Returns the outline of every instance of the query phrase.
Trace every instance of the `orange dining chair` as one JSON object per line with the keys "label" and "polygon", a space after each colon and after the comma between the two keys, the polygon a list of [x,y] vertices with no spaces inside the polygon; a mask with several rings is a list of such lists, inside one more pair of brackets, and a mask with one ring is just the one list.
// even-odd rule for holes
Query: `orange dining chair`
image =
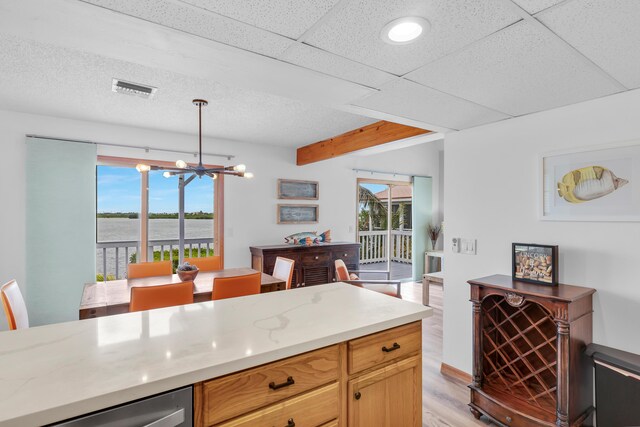
{"label": "orange dining chair", "polygon": [[[356,275],[352,273],[350,274],[343,260],[339,259],[335,261],[336,276],[337,280],[367,289],[371,290],[391,296],[401,298],[401,282],[394,280],[362,280]],[[359,271],[361,274],[367,271]]]}
{"label": "orange dining chair", "polygon": [[285,281],[286,285],[286,290],[291,288],[292,279],[294,268],[295,261],[287,258],[281,257],[277,257],[272,275],[274,278]]}
{"label": "orange dining chair", "polygon": [[221,270],[221,256],[210,256],[208,257],[186,258],[185,257],[183,262],[188,262],[189,264],[197,266],[200,271],[214,271]]}
{"label": "orange dining chair", "polygon": [[172,261],[160,261],[158,262],[152,262],[132,263],[128,265],[128,270],[127,277],[130,279],[157,276],[171,275],[173,271]]}
{"label": "orange dining chair", "polygon": [[259,294],[261,289],[261,272],[256,272],[248,275],[228,277],[218,277],[214,278],[212,297],[213,300],[217,300],[256,294]]}
{"label": "orange dining chair", "polygon": [[132,287],[129,309],[130,312],[149,310],[159,308],[189,304],[193,303],[193,281],[184,282],[161,285]]}
{"label": "orange dining chair", "polygon": [[15,280],[12,280],[0,287],[0,294],[10,330],[29,328],[29,322],[27,309],[21,292],[17,283]]}

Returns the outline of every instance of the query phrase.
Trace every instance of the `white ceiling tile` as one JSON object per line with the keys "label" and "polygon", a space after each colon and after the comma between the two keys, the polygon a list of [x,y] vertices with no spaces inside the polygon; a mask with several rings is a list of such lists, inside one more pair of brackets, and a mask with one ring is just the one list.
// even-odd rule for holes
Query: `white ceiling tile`
{"label": "white ceiling tile", "polygon": [[491,36],[463,50],[421,68],[407,75],[408,79],[439,90],[512,115],[520,115],[570,104],[618,92],[619,88],[609,79],[558,42],[551,34],[533,27],[530,23],[522,21]]}
{"label": "white ceiling tile", "polygon": [[[209,105],[203,112],[203,133],[207,136],[220,139],[295,147],[322,140],[371,123],[378,120],[324,107],[205,80],[87,53],[0,34],[0,108],[31,113],[193,134],[197,132],[197,116],[191,100],[195,98],[209,99]],[[113,77],[157,87],[158,91],[151,100],[112,92],[111,85]],[[140,146],[153,145],[153,141],[140,141]]]}
{"label": "white ceiling tile", "polygon": [[564,1],[565,0],[510,0],[517,4],[531,14],[534,14],[539,12]]}
{"label": "white ceiling tile", "polygon": [[399,79],[385,85],[380,92],[355,103],[355,105],[380,111],[452,129],[463,129],[508,118],[509,116],[473,103],[457,98],[403,79]]}
{"label": "white ceiling tile", "polygon": [[200,9],[166,0],[81,0],[81,1],[108,9],[170,28],[229,45],[275,58],[282,53],[293,43],[290,39],[220,15],[205,12]]}
{"label": "white ceiling tile", "polygon": [[538,18],[553,31],[593,61],[628,88],[640,88],[640,1],[636,0],[574,0],[539,15]]}
{"label": "white ceiling tile", "polygon": [[[306,40],[307,43],[356,61],[399,75],[406,73],[488,35],[520,19],[520,16],[500,0],[430,0],[351,0],[341,12],[332,16],[310,34]],[[431,30],[413,43],[404,45],[391,45],[381,41],[380,32],[387,23],[397,18],[407,16],[419,16],[427,19],[431,24]]]}
{"label": "white ceiling tile", "polygon": [[393,75],[322,50],[303,44],[297,43],[288,49],[279,59],[294,64],[330,75],[371,87],[377,87],[397,77]]}
{"label": "white ceiling tile", "polygon": [[331,9],[339,0],[213,0],[182,0],[182,1],[261,28],[296,39],[300,36]]}

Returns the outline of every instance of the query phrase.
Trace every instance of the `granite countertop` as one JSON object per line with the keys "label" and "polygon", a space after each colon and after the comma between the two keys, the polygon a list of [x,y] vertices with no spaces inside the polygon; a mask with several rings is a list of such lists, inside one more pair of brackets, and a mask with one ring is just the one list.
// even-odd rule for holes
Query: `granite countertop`
{"label": "granite countertop", "polygon": [[36,327],[24,330],[0,332],[0,426],[23,426],[47,424],[252,367],[429,317],[432,310],[419,304],[404,301],[343,283],[329,284],[250,296]]}

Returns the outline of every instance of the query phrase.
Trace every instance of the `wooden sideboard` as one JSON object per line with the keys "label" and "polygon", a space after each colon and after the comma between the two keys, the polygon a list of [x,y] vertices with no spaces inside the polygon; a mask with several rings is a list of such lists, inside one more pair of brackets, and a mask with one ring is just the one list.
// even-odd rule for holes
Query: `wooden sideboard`
{"label": "wooden sideboard", "polygon": [[252,268],[267,274],[272,274],[277,256],[295,260],[292,287],[310,286],[334,282],[335,277],[334,260],[342,259],[349,270],[358,270],[360,243],[336,242],[310,246],[300,246],[284,244],[280,245],[260,246],[250,247]]}
{"label": "wooden sideboard", "polygon": [[496,275],[469,281],[473,306],[473,381],[471,385],[471,411],[478,419],[482,414],[502,425],[517,427],[576,427],[591,424],[593,389],[592,363],[584,351],[592,339],[592,296],[594,289],[560,284],[556,286],[531,284],[512,280],[509,276]]}

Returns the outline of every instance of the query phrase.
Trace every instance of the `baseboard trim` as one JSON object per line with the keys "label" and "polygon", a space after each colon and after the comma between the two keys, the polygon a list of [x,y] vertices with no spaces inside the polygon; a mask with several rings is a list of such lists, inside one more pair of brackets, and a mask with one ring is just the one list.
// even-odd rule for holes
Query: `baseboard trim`
{"label": "baseboard trim", "polygon": [[440,371],[442,375],[449,377],[456,380],[461,381],[467,384],[471,383],[471,375],[465,372],[445,363],[441,363]]}

